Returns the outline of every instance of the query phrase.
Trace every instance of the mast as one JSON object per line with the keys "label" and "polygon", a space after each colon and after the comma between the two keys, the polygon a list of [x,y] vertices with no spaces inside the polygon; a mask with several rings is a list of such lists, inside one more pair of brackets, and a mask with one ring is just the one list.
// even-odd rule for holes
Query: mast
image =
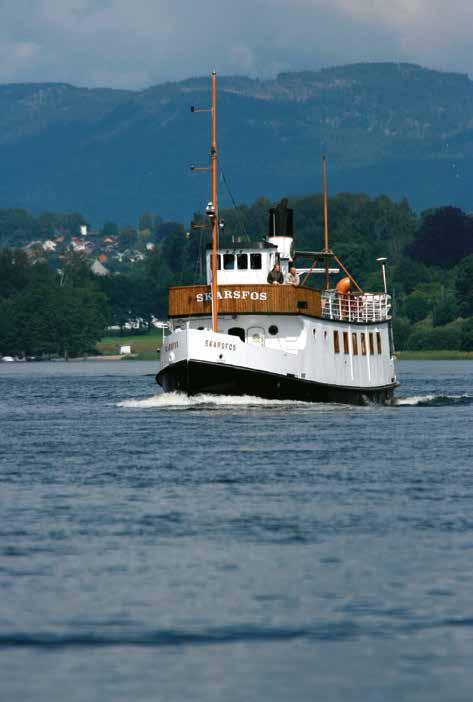
{"label": "mast", "polygon": [[212,306],[212,327],[214,332],[218,332],[218,291],[217,268],[218,242],[218,227],[219,218],[218,214],[217,173],[217,142],[216,119],[216,73],[214,70],[211,77],[212,81],[212,106],[211,110],[212,124],[211,147],[211,200],[213,208],[212,225],[212,258],[211,262],[212,274],[211,286]]}
{"label": "mast", "polygon": [[[323,174],[323,186],[324,208],[324,254],[329,254],[328,216],[327,191],[326,164],[326,159],[325,154],[322,158]],[[330,286],[329,267],[329,263],[328,256],[325,256],[325,289],[328,290]]]}

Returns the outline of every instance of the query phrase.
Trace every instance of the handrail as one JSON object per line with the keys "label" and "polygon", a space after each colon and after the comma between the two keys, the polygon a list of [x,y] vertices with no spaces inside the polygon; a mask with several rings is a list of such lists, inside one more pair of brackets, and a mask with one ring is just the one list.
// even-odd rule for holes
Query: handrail
{"label": "handrail", "polygon": [[353,322],[368,322],[385,321],[391,318],[390,312],[391,306],[391,297],[383,293],[355,293],[347,295],[341,295],[332,290],[322,292],[322,317],[326,319],[350,321]]}

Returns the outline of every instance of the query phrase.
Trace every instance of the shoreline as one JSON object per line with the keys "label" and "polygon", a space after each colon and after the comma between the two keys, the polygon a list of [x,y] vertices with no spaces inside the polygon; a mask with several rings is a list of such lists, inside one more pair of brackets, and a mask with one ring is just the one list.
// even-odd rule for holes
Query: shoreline
{"label": "shoreline", "polygon": [[473,352],[462,351],[432,350],[430,351],[399,351],[395,353],[397,360],[406,360],[413,361],[417,360],[421,361],[430,360],[440,360],[444,361],[449,360],[473,360]]}
{"label": "shoreline", "polygon": [[[454,360],[469,361],[473,361],[473,352],[451,351],[399,351],[394,354],[397,361],[450,361]],[[159,353],[146,351],[125,355],[115,354],[105,355],[107,354],[93,355],[66,359],[60,358],[47,359],[48,361],[57,363],[100,362],[111,361],[115,362],[122,361],[150,361],[159,362]],[[14,363],[23,362],[33,363],[38,362],[44,363],[46,359],[36,359],[29,361],[23,361],[15,360]],[[0,363],[8,363],[1,358],[0,358]]]}

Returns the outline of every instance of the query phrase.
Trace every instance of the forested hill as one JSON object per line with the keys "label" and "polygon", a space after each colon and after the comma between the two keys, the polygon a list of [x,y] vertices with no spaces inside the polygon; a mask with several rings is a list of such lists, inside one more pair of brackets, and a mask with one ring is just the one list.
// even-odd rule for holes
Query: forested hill
{"label": "forested hill", "polygon": [[[331,192],[346,191],[388,195],[397,199],[406,196],[417,210],[448,203],[473,210],[473,196],[469,184],[473,179],[473,82],[465,75],[431,71],[412,64],[355,64],[313,72],[283,73],[274,80],[260,81],[242,77],[219,78],[219,129],[223,169],[238,201],[251,201],[263,193],[274,199],[286,193],[312,192],[320,186],[319,155],[328,154]],[[208,115],[190,114],[190,105],[208,106],[210,95],[207,77],[156,86],[142,91],[79,88],[64,84],[22,84],[0,86],[0,207],[23,207],[33,211],[79,211],[96,225],[111,218],[123,223],[135,222],[140,212],[148,209],[182,221],[209,198],[206,176],[189,173],[189,164],[206,162],[209,133]]]}

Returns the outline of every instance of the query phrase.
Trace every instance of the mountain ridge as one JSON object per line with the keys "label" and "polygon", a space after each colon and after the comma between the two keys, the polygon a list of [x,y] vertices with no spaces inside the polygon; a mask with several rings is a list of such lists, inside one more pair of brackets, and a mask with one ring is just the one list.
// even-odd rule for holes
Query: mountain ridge
{"label": "mountain ridge", "polygon": [[[473,83],[467,75],[438,71],[407,63],[360,63],[311,71],[285,72],[268,81],[241,76],[219,76],[218,113],[222,162],[240,201],[251,201],[262,195],[273,197],[311,192],[319,188],[319,156],[325,152],[329,159],[331,192],[364,191],[371,195],[385,194],[398,199],[406,196],[417,209],[449,203],[473,210],[472,196],[468,185],[473,175]],[[120,222],[133,221],[146,209],[183,220],[209,198],[206,180],[189,174],[188,165],[207,160],[209,122],[201,115],[190,116],[189,107],[193,104],[207,108],[210,98],[209,78],[199,77],[133,90],[79,87],[66,83],[12,83],[0,86],[0,207],[24,207],[31,210],[81,211],[95,223],[113,218]]]}

